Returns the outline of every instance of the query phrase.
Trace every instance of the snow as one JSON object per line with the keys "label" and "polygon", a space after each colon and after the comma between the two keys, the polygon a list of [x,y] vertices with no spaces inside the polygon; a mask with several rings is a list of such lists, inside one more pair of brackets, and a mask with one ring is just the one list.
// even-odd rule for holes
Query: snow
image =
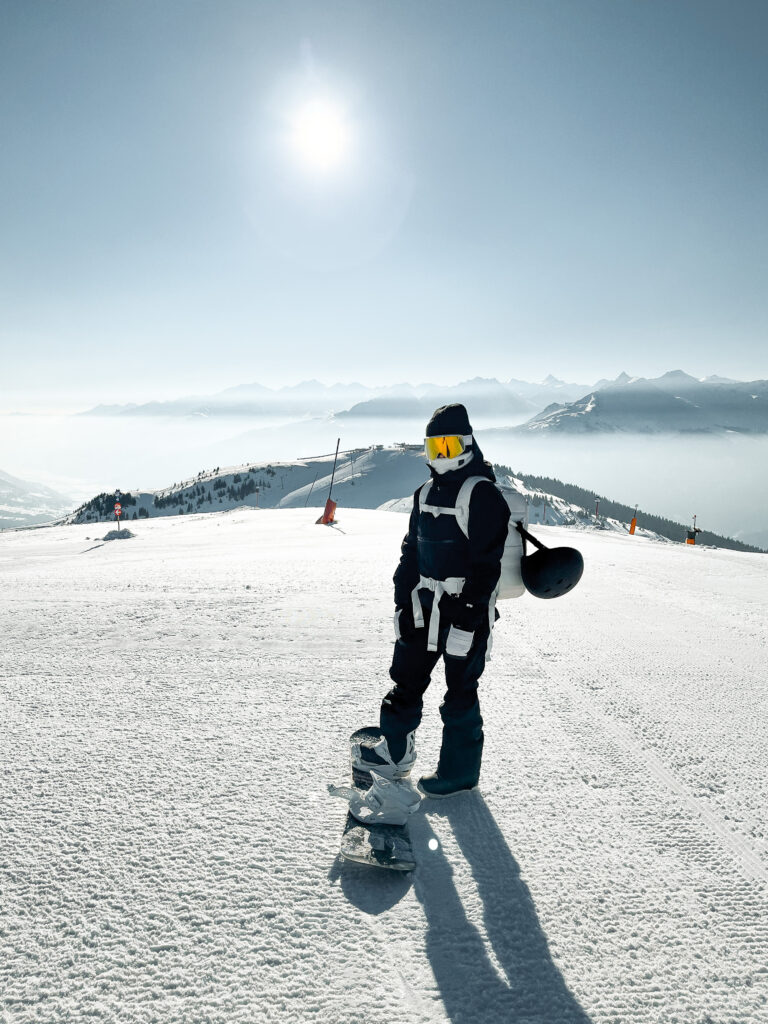
{"label": "snow", "polygon": [[[324,786],[347,779],[346,735],[373,721],[389,680],[392,575],[406,521],[399,513],[339,508],[339,529],[313,525],[321,509],[307,507],[151,519],[133,524],[133,544],[106,544],[93,538],[93,523],[0,535],[2,650],[0,1020],[14,1024],[64,1021],[369,1024],[495,1024],[764,1022],[768,1013],[768,695],[765,683],[768,559],[762,556],[551,527],[536,530],[547,544],[578,543],[587,565],[580,587],[562,600],[505,602],[481,691],[487,738],[481,793],[424,806],[411,823],[420,867],[407,878],[340,863],[336,857],[345,808]],[[432,770],[439,744],[439,677],[427,695],[417,768]]]}
{"label": "snow", "polygon": [[[412,492],[423,482],[425,471],[423,445],[386,447],[379,445],[340,452],[334,474],[334,454],[287,462],[257,462],[200,472],[197,476],[157,491],[138,491],[122,495],[124,517],[131,520],[161,516],[177,516],[181,507],[186,513],[221,512],[244,507],[305,507],[311,497],[314,503],[325,500],[333,483],[333,499],[346,507],[376,508]],[[105,496],[98,509],[90,501],[60,521],[67,524],[114,520],[112,496]]]}

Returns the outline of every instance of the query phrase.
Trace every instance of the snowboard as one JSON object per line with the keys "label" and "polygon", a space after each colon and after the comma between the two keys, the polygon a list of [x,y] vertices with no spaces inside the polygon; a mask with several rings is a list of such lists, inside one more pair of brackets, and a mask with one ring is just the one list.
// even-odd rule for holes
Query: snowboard
{"label": "snowboard", "polygon": [[[417,867],[407,825],[377,824],[369,825],[362,823],[348,810],[341,841],[340,851],[342,858],[353,862],[396,871],[410,871]],[[350,744],[372,745],[380,739],[383,733],[376,727],[365,727],[354,732],[350,737]],[[372,785],[370,773],[352,766],[352,786],[363,793]]]}

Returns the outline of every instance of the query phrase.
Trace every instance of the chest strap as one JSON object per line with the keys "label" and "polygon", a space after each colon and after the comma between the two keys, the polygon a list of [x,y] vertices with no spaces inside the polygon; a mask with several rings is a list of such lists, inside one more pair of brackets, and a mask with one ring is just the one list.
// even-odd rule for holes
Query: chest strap
{"label": "chest strap", "polygon": [[476,484],[487,480],[487,477],[471,476],[463,481],[456,497],[455,507],[446,507],[427,504],[426,500],[432,486],[432,480],[428,480],[421,488],[419,494],[419,512],[426,514],[432,514],[435,518],[443,514],[455,516],[458,525],[465,537],[469,537],[469,506],[472,493]]}

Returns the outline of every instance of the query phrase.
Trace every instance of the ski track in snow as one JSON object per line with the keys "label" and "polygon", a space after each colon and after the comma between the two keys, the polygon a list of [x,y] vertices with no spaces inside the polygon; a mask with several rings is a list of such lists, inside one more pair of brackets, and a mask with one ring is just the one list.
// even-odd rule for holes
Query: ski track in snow
{"label": "ski track in snow", "polygon": [[[580,546],[587,566],[582,584],[563,600],[505,602],[481,690],[487,740],[481,793],[426,805],[411,824],[420,867],[408,877],[341,863],[336,855],[346,807],[325,794],[325,783],[348,778],[346,739],[354,727],[375,721],[391,655],[391,578],[406,520],[395,513],[341,510],[342,533],[313,525],[319,510],[295,509],[154,520],[136,525],[134,539],[101,543],[106,527],[76,526],[0,536],[3,638],[0,660],[0,1020],[5,1024],[70,1021],[367,1024],[760,1024],[768,1019],[768,697],[765,679],[768,558],[540,528],[543,540]],[[426,698],[418,769],[431,769],[438,750],[440,670]]]}

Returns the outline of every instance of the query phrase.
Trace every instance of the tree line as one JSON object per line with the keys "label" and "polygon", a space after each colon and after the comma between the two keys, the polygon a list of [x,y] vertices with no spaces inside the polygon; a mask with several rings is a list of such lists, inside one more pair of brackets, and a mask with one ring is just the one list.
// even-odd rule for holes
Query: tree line
{"label": "tree line", "polygon": [[[500,475],[510,475],[522,480],[526,488],[544,491],[582,508],[589,514],[594,514],[595,503],[599,500],[599,514],[628,524],[635,514],[634,508],[612,500],[593,491],[546,476],[518,473],[503,465],[495,465],[494,469]],[[681,542],[686,540],[690,527],[663,517],[651,514],[638,509],[638,525],[674,541]],[[762,549],[703,529],[697,536],[697,543],[753,553],[764,553]]]}

